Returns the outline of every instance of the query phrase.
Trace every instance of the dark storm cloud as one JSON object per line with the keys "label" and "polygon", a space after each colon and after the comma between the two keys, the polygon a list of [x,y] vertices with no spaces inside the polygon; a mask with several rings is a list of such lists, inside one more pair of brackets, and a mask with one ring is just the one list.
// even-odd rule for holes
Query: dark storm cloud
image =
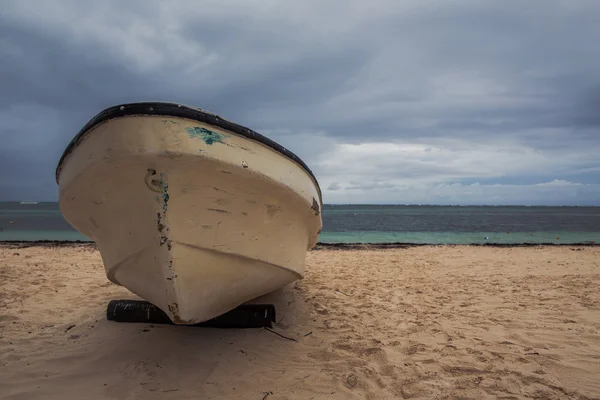
{"label": "dark storm cloud", "polygon": [[0,37],[7,39],[12,38],[20,46],[20,51],[11,57],[3,54],[0,66],[0,78],[2,93],[0,97],[0,140],[0,164],[5,172],[0,182],[0,200],[29,198],[38,199],[55,199],[57,190],[53,175],[56,165],[66,145],[88,119],[101,109],[117,102],[133,101],[138,98],[148,96],[152,91],[145,89],[146,81],[116,65],[99,64],[86,56],[85,52],[65,45],[39,32],[29,32],[18,27],[2,26],[0,30]]}
{"label": "dark storm cloud", "polygon": [[[502,183],[567,181],[597,183],[593,176],[599,165],[593,154],[600,153],[600,52],[598,48],[600,2],[531,1],[519,6],[509,2],[406,2],[384,1],[372,3],[345,1],[320,3],[236,2],[112,2],[92,3],[64,0],[27,8],[23,2],[6,1],[0,16],[0,165],[6,172],[0,182],[0,199],[56,199],[54,168],[65,146],[88,119],[105,107],[124,102],[152,100],[174,101],[201,107],[269,135],[302,157],[322,180],[325,191],[344,197],[344,188],[356,192],[403,187],[398,179],[419,180],[440,184],[462,182]],[[394,154],[379,156],[364,149],[356,153],[353,168],[336,161],[343,153],[337,145],[372,143],[418,143],[447,150],[442,157],[421,162],[422,154],[399,165]],[[530,158],[536,154],[543,168],[523,162],[522,174],[511,168],[520,152]],[[465,149],[475,145],[474,162],[453,165],[452,156],[471,157]],[[370,171],[368,162],[379,165],[377,180],[363,171]],[[507,151],[505,166],[495,146]],[[482,153],[495,159],[493,172]],[[479,164],[486,174],[472,171]]]}
{"label": "dark storm cloud", "polygon": [[95,111],[99,105],[112,104],[115,98],[124,99],[150,95],[154,92],[149,86],[148,77],[129,71],[108,58],[110,57],[101,47],[91,49],[86,46],[73,46],[55,36],[41,30],[29,30],[25,27],[6,25],[0,27],[0,35],[5,42],[15,44],[15,49],[12,54],[3,54],[0,66],[3,94],[0,98],[0,107],[5,108],[14,104],[32,102],[72,114],[71,119],[77,119],[81,122],[86,117],[81,115],[86,108]]}

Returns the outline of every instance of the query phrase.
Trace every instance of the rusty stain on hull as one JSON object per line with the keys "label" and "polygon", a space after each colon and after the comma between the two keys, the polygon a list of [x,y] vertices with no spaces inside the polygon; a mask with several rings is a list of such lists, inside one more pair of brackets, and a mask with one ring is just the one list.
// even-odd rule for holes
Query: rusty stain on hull
{"label": "rusty stain on hull", "polygon": [[311,208],[314,212],[316,216],[319,216],[320,214],[320,210],[319,205],[316,200],[317,199],[313,198],[313,202]]}
{"label": "rusty stain on hull", "polygon": [[161,213],[159,212],[157,212],[157,223],[158,231],[161,232],[162,232],[165,227],[165,226],[161,221]]}
{"label": "rusty stain on hull", "polygon": [[177,324],[184,324],[188,322],[189,321],[182,320],[179,316],[179,307],[177,302],[173,302],[173,303],[168,305],[169,310],[172,314],[172,321]]}
{"label": "rusty stain on hull", "polygon": [[[172,248],[172,242],[169,236],[170,230],[166,222],[166,216],[168,209],[169,194],[168,193],[168,183],[164,173],[160,173],[160,181],[156,180],[154,182],[162,188],[162,212],[157,212],[157,229],[160,234],[159,239],[159,246],[165,246],[166,244],[168,254],[167,259],[167,266],[172,276],[167,280],[172,280],[175,276],[172,270],[172,261],[170,252]],[[153,175],[157,173],[153,170],[148,170],[154,172]]]}

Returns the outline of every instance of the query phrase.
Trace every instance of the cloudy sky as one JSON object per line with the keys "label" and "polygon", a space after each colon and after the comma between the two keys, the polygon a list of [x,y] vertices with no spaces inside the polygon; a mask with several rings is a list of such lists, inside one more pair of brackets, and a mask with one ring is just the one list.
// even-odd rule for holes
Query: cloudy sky
{"label": "cloudy sky", "polygon": [[556,0],[498,1],[438,1],[354,0],[285,2],[273,0],[158,1],[2,0],[0,22],[0,200],[57,200],[54,169],[66,145],[88,119],[104,108],[124,102],[156,100],[183,103],[203,108],[271,137],[300,156],[317,175],[326,203],[530,204],[600,205],[600,1]]}

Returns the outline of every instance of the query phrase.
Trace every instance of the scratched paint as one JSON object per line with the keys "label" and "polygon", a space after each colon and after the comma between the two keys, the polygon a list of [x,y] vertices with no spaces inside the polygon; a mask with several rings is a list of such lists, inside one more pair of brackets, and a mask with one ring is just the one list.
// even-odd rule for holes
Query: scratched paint
{"label": "scratched paint", "polygon": [[[170,275],[165,278],[171,282],[177,278],[173,268],[173,261],[171,252],[172,250],[172,241],[170,238],[170,230],[166,219],[167,215],[169,198],[167,177],[165,173],[160,173],[160,180],[156,180],[159,194],[156,195],[157,198],[162,199],[162,212],[159,211],[156,213],[157,217],[157,229],[159,233],[159,246],[166,246],[167,253],[165,262],[166,266],[166,272]],[[174,315],[171,317],[174,321],[179,319],[177,314],[178,312],[175,302],[175,308],[171,309],[169,305],[169,309]]]}
{"label": "scratched paint", "polygon": [[313,202],[311,208],[314,212],[316,216],[320,215],[320,210],[319,205],[316,200],[317,199],[313,198]]}
{"label": "scratched paint", "polygon": [[163,195],[163,212],[166,213],[168,208],[168,204],[169,196],[167,189],[168,191],[168,184],[165,183],[163,186],[164,190]]}
{"label": "scratched paint", "polygon": [[160,193],[161,191],[160,185],[160,181],[152,177],[156,175],[156,171],[153,169],[148,169],[145,178],[145,182],[147,187],[151,190],[155,192]]}
{"label": "scratched paint", "polygon": [[168,209],[169,194],[168,193],[168,183],[166,179],[165,178],[164,173],[161,173],[161,181],[160,181],[162,189],[163,209],[163,213],[166,213]]}
{"label": "scratched paint", "polygon": [[211,145],[214,143],[224,143],[223,139],[227,137],[226,136],[217,132],[209,130],[205,128],[199,127],[195,127],[191,128],[185,128],[191,138],[199,138],[203,140],[207,145]]}
{"label": "scratched paint", "polygon": [[[162,190],[162,201],[163,205],[162,210],[162,214],[159,212],[157,212],[157,227],[160,234],[161,232],[160,241],[161,246],[166,244],[169,251],[171,250],[171,241],[169,237],[169,232],[170,230],[166,223],[165,217],[168,210],[168,203],[169,199],[168,188],[168,184],[164,173],[160,173],[160,186]],[[173,261],[169,260],[167,261],[170,263]]]}

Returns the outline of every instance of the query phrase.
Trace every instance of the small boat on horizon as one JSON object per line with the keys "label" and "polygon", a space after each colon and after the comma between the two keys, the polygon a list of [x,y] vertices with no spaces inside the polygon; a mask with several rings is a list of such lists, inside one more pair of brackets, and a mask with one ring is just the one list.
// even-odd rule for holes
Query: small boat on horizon
{"label": "small boat on horizon", "polygon": [[67,221],[77,230],[96,242],[109,280],[124,287],[160,308],[177,324],[193,324],[203,322],[223,314],[246,302],[276,290],[303,277],[306,252],[315,246],[322,227],[322,196],[317,180],[306,164],[289,150],[262,135],[203,110],[173,103],[142,102],[115,106],[102,111],[88,122],[65,149],[56,169],[60,210]]}
{"label": "small boat on horizon", "polygon": [[18,204],[27,205],[34,205],[39,203],[36,201],[22,201]]}

